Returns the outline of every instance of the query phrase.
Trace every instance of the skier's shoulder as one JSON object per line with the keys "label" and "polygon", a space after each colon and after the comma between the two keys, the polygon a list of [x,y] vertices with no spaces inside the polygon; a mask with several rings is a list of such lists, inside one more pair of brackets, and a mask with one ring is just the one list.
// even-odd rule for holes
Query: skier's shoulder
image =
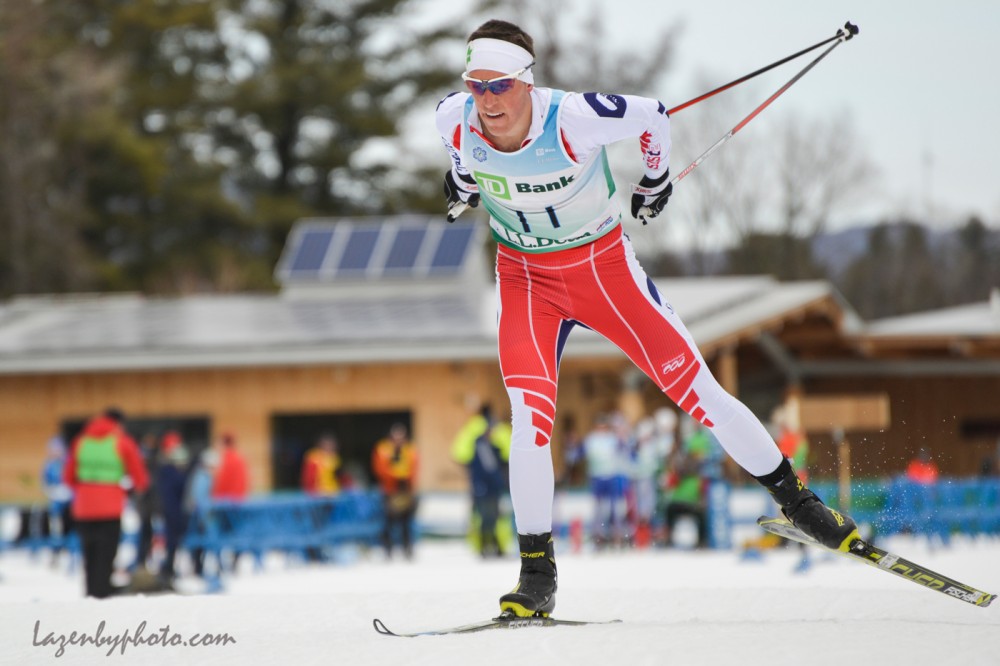
{"label": "skier's shoulder", "polygon": [[455,91],[448,94],[439,100],[436,107],[436,114],[439,116],[456,114],[460,116],[470,96],[469,93]]}
{"label": "skier's shoulder", "polygon": [[630,94],[587,91],[589,92],[569,92],[564,95],[561,104],[561,113],[565,117],[580,121],[624,119],[638,114],[647,115],[657,114],[666,116],[666,107],[657,99]]}
{"label": "skier's shoulder", "polygon": [[435,113],[436,123],[439,133],[443,136],[451,137],[457,127],[461,124],[465,106],[470,96],[470,93],[454,92],[447,95],[438,102]]}

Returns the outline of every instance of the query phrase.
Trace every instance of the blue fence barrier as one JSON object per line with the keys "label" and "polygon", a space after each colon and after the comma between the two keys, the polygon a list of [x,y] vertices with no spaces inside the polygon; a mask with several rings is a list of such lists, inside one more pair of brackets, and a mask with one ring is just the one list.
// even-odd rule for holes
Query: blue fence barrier
{"label": "blue fence barrier", "polygon": [[[75,554],[79,552],[79,538],[75,532],[64,533],[52,530],[54,521],[46,504],[40,503],[31,504],[14,504],[0,505],[0,552],[6,549],[17,548],[26,550],[34,556],[43,550],[66,550]],[[128,541],[129,535],[123,535],[123,540]],[[61,519],[58,524],[63,525]]]}
{"label": "blue fence barrier", "polygon": [[[300,554],[352,544],[367,546],[379,543],[383,522],[382,498],[378,491],[346,491],[331,497],[318,497],[297,493],[256,496],[240,502],[217,502],[192,518],[182,548],[198,548],[217,556],[224,551],[253,553],[258,559],[269,550]],[[857,522],[871,526],[876,537],[902,533],[930,535],[946,540],[952,533],[1000,535],[1000,479],[945,478],[932,485],[922,485],[902,479],[860,480],[853,482],[850,514]],[[760,502],[743,490],[717,486],[710,495],[709,523],[712,546],[726,548],[731,538],[724,526],[751,525],[759,514],[775,508],[765,492],[759,489]],[[38,504],[33,507],[0,507],[4,511],[18,511],[23,528],[17,540],[0,541],[0,550],[11,547],[32,550],[63,547],[78,553],[77,539],[46,536],[30,526],[42,524],[46,509]],[[830,505],[840,509],[836,482],[815,481],[809,485]],[[123,542],[135,542],[135,534],[123,534]]]}
{"label": "blue fence barrier", "polygon": [[223,551],[254,553],[259,561],[263,553],[274,550],[301,553],[349,544],[373,545],[380,540],[383,527],[383,508],[381,494],[376,491],[346,491],[333,496],[321,497],[299,494],[263,496],[240,501],[217,501],[192,517],[183,543],[186,548],[200,548],[217,556]]}
{"label": "blue fence barrier", "polygon": [[[288,553],[303,553],[310,549],[321,550],[346,544],[372,545],[380,542],[383,526],[383,508],[381,492],[376,491],[344,491],[334,496],[322,497],[296,493],[255,496],[242,501],[216,501],[190,517],[182,548],[198,548],[217,555],[223,551],[253,553],[258,559],[267,551],[276,550]],[[17,506],[0,506],[7,515],[7,523],[15,528],[5,539],[0,539],[0,548],[20,548],[35,553],[44,549],[54,550],[64,548],[74,554],[79,554],[79,540],[74,532],[66,536],[50,534],[46,526],[47,514],[43,505]],[[122,532],[122,544],[134,544],[138,541],[136,532]]]}

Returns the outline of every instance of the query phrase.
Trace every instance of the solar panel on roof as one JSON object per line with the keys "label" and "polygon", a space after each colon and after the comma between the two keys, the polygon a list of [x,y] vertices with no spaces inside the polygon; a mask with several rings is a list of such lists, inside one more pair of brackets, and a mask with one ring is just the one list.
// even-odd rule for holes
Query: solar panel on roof
{"label": "solar panel on roof", "polygon": [[302,233],[297,247],[294,252],[292,261],[289,271],[294,272],[307,272],[318,271],[322,264],[330,245],[333,234],[333,229],[320,229],[316,230],[308,230]]}
{"label": "solar panel on roof", "polygon": [[408,228],[400,228],[395,237],[384,265],[385,272],[411,272],[416,262],[422,244],[426,235],[426,227],[412,227]]}
{"label": "solar panel on roof", "polygon": [[292,283],[321,282],[361,279],[376,280],[422,279],[429,277],[450,277],[464,270],[478,245],[475,240],[481,227],[466,223],[446,224],[436,216],[402,216],[395,218],[385,218],[372,223],[347,218],[323,220],[309,219],[297,225],[290,236],[276,270],[279,281]]}
{"label": "solar panel on roof", "polygon": [[441,235],[438,246],[435,251],[432,259],[430,269],[432,273],[449,272],[459,269],[464,263],[470,244],[473,235],[474,227],[470,226],[449,226],[444,229]]}
{"label": "solar panel on roof", "polygon": [[337,273],[346,272],[362,272],[367,269],[381,230],[379,226],[369,228],[356,228],[352,229],[345,248],[337,267]]}

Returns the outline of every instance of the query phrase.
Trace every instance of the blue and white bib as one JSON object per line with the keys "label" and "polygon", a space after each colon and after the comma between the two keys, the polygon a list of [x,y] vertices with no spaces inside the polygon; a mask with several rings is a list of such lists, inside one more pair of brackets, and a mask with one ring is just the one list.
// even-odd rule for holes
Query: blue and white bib
{"label": "blue and white bib", "polygon": [[586,163],[578,164],[570,158],[561,140],[558,120],[560,103],[566,93],[553,89],[542,134],[517,151],[509,153],[498,151],[469,127],[469,119],[476,111],[471,95],[465,105],[461,139],[462,160],[477,182],[482,203],[490,214],[493,234],[498,243],[526,252],[548,252],[583,245],[593,241],[610,231],[621,221],[621,211],[614,194],[616,190],[605,149],[595,150]]}

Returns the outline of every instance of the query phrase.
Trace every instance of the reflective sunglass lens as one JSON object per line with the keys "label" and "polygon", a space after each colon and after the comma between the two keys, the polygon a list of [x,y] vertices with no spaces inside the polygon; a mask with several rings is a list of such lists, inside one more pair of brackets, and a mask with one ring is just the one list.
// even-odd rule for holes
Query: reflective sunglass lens
{"label": "reflective sunglass lens", "polygon": [[467,88],[476,95],[481,97],[488,90],[495,95],[503,94],[512,89],[515,79],[511,78],[505,78],[488,82],[476,81],[466,81]]}
{"label": "reflective sunglass lens", "polygon": [[512,89],[515,79],[509,78],[491,82],[488,86],[489,90],[495,95],[500,95]]}

